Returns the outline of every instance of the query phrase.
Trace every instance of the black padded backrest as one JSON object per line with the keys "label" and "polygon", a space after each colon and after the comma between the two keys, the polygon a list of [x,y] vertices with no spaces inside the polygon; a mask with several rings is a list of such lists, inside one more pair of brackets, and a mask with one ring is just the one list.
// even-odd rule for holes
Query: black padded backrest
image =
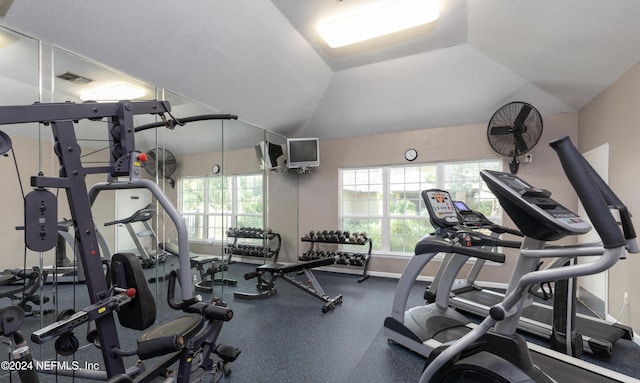
{"label": "black padded backrest", "polygon": [[132,288],[136,288],[136,294],[132,301],[121,307],[118,312],[118,316],[120,324],[125,327],[137,330],[143,330],[151,326],[155,322],[156,314],[156,310],[155,301],[147,283],[142,267],[138,258],[135,254],[127,253],[117,253],[112,256],[111,265],[111,276],[113,285],[119,287],[127,289]]}

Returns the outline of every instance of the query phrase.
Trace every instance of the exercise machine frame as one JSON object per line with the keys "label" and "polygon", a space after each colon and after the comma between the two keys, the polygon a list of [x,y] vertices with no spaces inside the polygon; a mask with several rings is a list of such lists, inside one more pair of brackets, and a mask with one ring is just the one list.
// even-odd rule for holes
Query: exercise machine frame
{"label": "exercise machine frame", "polygon": [[[556,292],[553,297],[553,306],[534,301],[532,296],[528,294],[518,325],[518,329],[534,335],[549,339],[553,349],[578,357],[585,351],[601,357],[610,358],[614,343],[621,338],[630,340],[634,337],[631,327],[618,323],[614,323],[591,316],[576,313],[575,306],[576,298],[574,280],[556,281]],[[449,236],[464,236],[468,232],[467,246],[482,246],[520,248],[521,242],[500,240],[496,235],[508,231],[495,225],[499,229],[489,237],[481,233],[469,232],[465,219],[457,212],[451,211],[442,218],[437,215],[444,215],[441,211],[436,212],[433,199],[429,197],[430,193],[437,193],[450,200],[449,192],[438,189],[423,190],[422,195],[430,214],[432,225],[437,228],[436,233]],[[449,305],[461,311],[484,317],[488,315],[491,306],[503,300],[504,294],[488,289],[484,289],[474,284],[477,267],[483,260],[477,259],[467,279],[456,279],[450,291]],[[447,254],[431,285],[425,294],[429,301],[436,295],[439,282],[443,275],[458,275],[467,260],[466,256],[458,254]],[[553,259],[545,269],[561,267],[575,257]],[[574,332],[580,333],[582,345],[575,345],[574,340],[569,339]],[[492,229],[491,222],[484,218],[486,228]],[[559,328],[569,322],[571,329]],[[516,231],[508,230],[513,234],[523,234]],[[568,322],[565,318],[568,314],[572,317]],[[452,222],[457,217],[458,222]]]}
{"label": "exercise machine frame", "polygon": [[[40,175],[31,177],[32,191],[25,196],[25,244],[34,251],[45,251],[55,247],[57,240],[57,199],[47,188],[65,189],[74,226],[79,260],[85,273],[90,306],[69,318],[57,322],[31,335],[33,340],[46,341],[53,338],[42,334],[64,334],[83,322],[94,321],[96,327],[95,340],[101,347],[104,371],[82,370],[73,371],[74,376],[90,379],[106,380],[126,374],[142,373],[142,368],[125,369],[123,355],[133,355],[121,350],[115,319],[117,311],[122,324],[122,310],[138,298],[135,291],[123,291],[111,285],[105,277],[91,206],[100,190],[143,188],[150,190],[176,226],[179,246],[179,269],[170,274],[168,298],[172,308],[189,312],[191,317],[198,316],[199,325],[206,324],[203,330],[178,349],[167,350],[165,346],[151,342],[151,353],[170,354],[158,365],[136,380],[148,381],[162,374],[170,364],[179,361],[179,380],[189,377],[193,356],[203,349],[207,357],[213,352],[223,322],[231,319],[233,312],[214,303],[202,303],[200,297],[193,296],[188,249],[188,235],[185,223],[173,205],[153,181],[141,179],[143,156],[135,148],[134,132],[142,130],[134,128],[133,116],[139,114],[159,115],[167,127],[172,128],[181,123],[171,116],[169,103],[165,101],[147,101],[141,102],[122,101],[113,103],[58,103],[0,107],[0,124],[43,123],[51,128],[54,141],[54,151],[60,162],[59,178]],[[109,131],[111,159],[108,166],[84,167],[81,162],[80,148],[75,133],[74,123],[83,119],[98,121],[106,117]],[[109,182],[97,184],[88,191],[84,176],[101,173],[109,174]],[[177,280],[181,286],[182,302],[176,302],[174,297]],[[229,119],[238,117],[231,115],[215,115],[212,119]],[[28,349],[18,357],[30,358]],[[116,181],[117,177],[127,177],[127,181]],[[26,378],[37,382],[37,375]],[[62,371],[40,371],[48,373],[62,373]],[[165,114],[169,114],[173,119],[167,121]],[[137,305],[145,304],[138,299]]]}
{"label": "exercise machine frame", "polygon": [[[506,211],[526,236],[504,300],[491,308],[490,315],[473,330],[454,343],[434,353],[420,379],[420,383],[460,382],[477,379],[486,382],[549,382],[590,381],[607,382],[636,380],[592,365],[575,363],[569,358],[558,357],[557,353],[532,352],[522,337],[515,333],[529,286],[545,281],[552,281],[599,273],[610,268],[628,253],[640,253],[629,211],[578,152],[567,136],[550,143],[558,155],[563,168],[603,243],[551,248],[545,246],[547,242],[569,235],[584,234],[591,225],[549,198],[550,193],[530,186],[513,175],[492,171],[482,171],[481,175]],[[540,258],[554,257],[594,256],[601,255],[592,263],[573,265],[549,270],[535,271]],[[610,207],[620,211],[621,231],[610,212]]]}

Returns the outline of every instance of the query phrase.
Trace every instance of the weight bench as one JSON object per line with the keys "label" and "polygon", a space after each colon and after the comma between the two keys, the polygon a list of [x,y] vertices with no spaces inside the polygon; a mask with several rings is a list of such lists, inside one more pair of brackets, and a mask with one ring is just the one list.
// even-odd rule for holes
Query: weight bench
{"label": "weight bench", "polygon": [[40,312],[33,309],[30,304],[38,305],[49,302],[48,297],[38,295],[37,293],[42,284],[46,283],[48,274],[46,270],[42,270],[38,267],[34,267],[30,270],[24,269],[8,269],[0,272],[0,298],[9,298],[17,302],[13,304],[21,307],[27,315],[40,314]]}
{"label": "weight bench", "polygon": [[[244,278],[247,280],[254,278],[258,279],[257,285],[258,293],[234,292],[234,298],[251,300],[264,299],[268,298],[276,293],[275,280],[281,278],[325,303],[321,311],[324,313],[334,309],[336,305],[342,303],[342,294],[332,298],[325,294],[321,286],[313,274],[311,269],[318,267],[331,265],[335,263],[334,257],[328,257],[289,265],[272,262],[257,267],[255,272],[245,274]],[[288,275],[290,273],[304,273],[308,281],[307,283],[302,282]]]}
{"label": "weight bench", "polygon": [[[194,287],[196,291],[211,293],[213,290],[213,285],[237,285],[237,280],[225,278],[215,278],[215,273],[222,270],[226,270],[226,268],[222,269],[214,263],[218,259],[214,256],[198,254],[189,252],[189,255],[191,268],[195,268],[200,273],[200,281],[196,283]],[[177,245],[172,243],[160,243],[159,247],[168,253],[177,257],[179,253],[179,249]],[[208,268],[204,268],[206,264],[211,264]]]}

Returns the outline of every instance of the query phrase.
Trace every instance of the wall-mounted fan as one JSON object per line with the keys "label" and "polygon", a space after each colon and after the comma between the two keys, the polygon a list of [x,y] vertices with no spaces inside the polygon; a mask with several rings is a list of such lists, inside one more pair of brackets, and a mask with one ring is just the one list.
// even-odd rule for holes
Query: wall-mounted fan
{"label": "wall-mounted fan", "polygon": [[161,148],[151,149],[146,153],[148,158],[144,165],[145,170],[153,177],[158,176],[161,178],[168,180],[173,189],[175,185],[175,181],[171,177],[177,168],[177,162],[175,156],[168,150]]}
{"label": "wall-mounted fan", "polygon": [[499,154],[513,158],[509,165],[511,173],[516,174],[519,167],[519,162],[518,157],[528,152],[536,145],[540,138],[543,130],[543,122],[540,113],[531,105],[525,102],[512,102],[503,106],[496,111],[491,118],[488,125],[487,135],[491,147]]}

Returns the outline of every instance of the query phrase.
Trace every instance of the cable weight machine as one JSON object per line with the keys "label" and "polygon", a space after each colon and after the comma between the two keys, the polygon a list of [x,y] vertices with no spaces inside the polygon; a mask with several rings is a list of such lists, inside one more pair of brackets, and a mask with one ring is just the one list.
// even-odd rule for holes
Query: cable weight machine
{"label": "cable weight machine", "polygon": [[[134,128],[133,116],[141,114],[158,115],[169,129],[185,124],[171,115],[169,103],[164,101],[148,101],[140,102],[122,101],[112,103],[58,103],[0,107],[0,125],[31,123],[43,123],[52,129],[54,144],[53,149],[60,163],[59,177],[49,177],[41,173],[30,178],[32,190],[24,196],[24,226],[25,244],[29,249],[39,252],[48,251],[56,246],[58,235],[57,196],[48,189],[65,189],[74,226],[78,258],[85,274],[90,306],[31,334],[31,341],[40,344],[68,333],[74,328],[87,322],[94,322],[96,327],[94,343],[101,345],[103,363],[101,371],[73,370],[75,376],[84,379],[105,380],[120,377],[125,374],[140,381],[149,381],[163,374],[168,366],[178,361],[177,381],[189,381],[194,356],[201,354],[201,367],[210,371],[217,366],[208,358],[214,354],[221,358],[223,368],[241,353],[233,347],[216,343],[222,324],[232,318],[233,311],[217,302],[203,303],[200,296],[195,296],[192,289],[186,224],[171,202],[154,182],[140,178],[145,155],[135,149],[134,133],[151,127]],[[117,313],[120,325],[137,330],[146,330],[155,322],[155,303],[137,258],[128,254],[113,254],[110,277],[106,279],[91,207],[100,190],[145,188],[151,191],[176,226],[179,246],[179,269],[170,274],[168,298],[171,308],[186,312],[183,316],[157,326],[139,336],[137,350],[123,350],[120,345],[115,318]],[[99,121],[106,119],[109,135],[110,162],[105,166],[84,167],[81,162],[81,152],[75,132],[75,123],[84,119]],[[142,360],[161,356],[163,360],[150,368],[140,364],[126,369],[123,358],[135,354]],[[89,192],[85,179],[88,174],[108,174],[108,182],[95,185]],[[16,360],[32,360],[27,346],[21,350]],[[236,119],[234,115],[208,115],[203,119]],[[20,378],[24,381],[37,382],[37,373]],[[181,286],[181,300],[176,300],[176,280]],[[17,337],[14,328],[0,335]],[[20,316],[10,310],[10,316]],[[51,371],[37,370],[44,373],[56,373]],[[65,371],[56,371],[63,376]]]}

